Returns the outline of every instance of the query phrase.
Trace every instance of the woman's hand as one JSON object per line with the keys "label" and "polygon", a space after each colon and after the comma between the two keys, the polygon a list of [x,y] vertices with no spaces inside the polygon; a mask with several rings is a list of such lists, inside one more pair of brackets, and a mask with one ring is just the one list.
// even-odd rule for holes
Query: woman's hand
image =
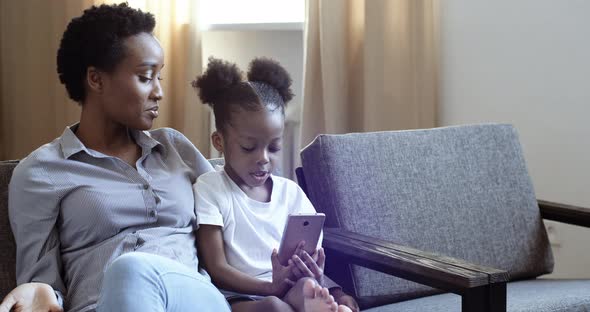
{"label": "woman's hand", "polygon": [[325,254],[323,248],[319,248],[321,249],[316,250],[313,255],[309,255],[306,251],[302,250],[297,254],[297,253],[289,260],[289,264],[293,266],[293,269],[291,270],[295,280],[305,277],[310,277],[315,279],[320,285],[324,285],[324,278]]}
{"label": "woman's hand", "polygon": [[291,278],[292,264],[285,266],[281,264],[278,258],[278,252],[274,248],[271,256],[272,270],[272,281],[269,292],[272,295],[282,298],[287,292],[295,283]]}
{"label": "woman's hand", "polygon": [[59,305],[54,290],[48,284],[40,283],[26,283],[20,285],[11,291],[4,299],[0,305],[0,312],[7,312],[11,311],[20,312],[62,312],[63,310]]}
{"label": "woman's hand", "polygon": [[341,288],[337,287],[338,288],[334,288],[330,289],[330,293],[334,298],[338,305],[342,305],[346,306],[352,310],[354,312],[359,312],[360,310],[358,304],[352,296],[346,294]]}

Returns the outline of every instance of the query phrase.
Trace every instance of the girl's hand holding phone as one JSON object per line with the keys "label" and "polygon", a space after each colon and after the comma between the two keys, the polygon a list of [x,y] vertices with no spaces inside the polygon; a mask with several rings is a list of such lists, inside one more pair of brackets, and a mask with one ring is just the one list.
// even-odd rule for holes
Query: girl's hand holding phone
{"label": "girl's hand holding phone", "polygon": [[323,285],[323,281],[325,261],[325,254],[323,248],[318,249],[310,256],[303,248],[305,242],[301,242],[298,246],[297,251],[289,261],[289,265],[292,265],[291,273],[293,274],[293,280],[297,280],[303,277],[310,277],[316,279],[320,285]]}
{"label": "girl's hand holding phone", "polygon": [[[310,277],[315,278],[322,286],[324,281],[323,274],[325,263],[325,254],[323,248],[317,249],[311,256],[302,249],[306,242],[301,241],[298,245],[292,260],[289,260],[289,264],[293,263],[293,267],[291,271],[293,275],[291,279],[296,280],[302,277]],[[335,287],[337,288],[330,289],[330,293],[338,304],[346,306],[354,312],[359,312],[360,310],[358,304],[353,297],[343,292],[341,288]],[[306,268],[302,267],[301,261]]]}
{"label": "girl's hand holding phone", "polygon": [[292,274],[293,264],[289,263],[287,266],[283,266],[280,262],[278,257],[278,253],[275,248],[271,256],[272,270],[272,281],[268,290],[268,294],[282,298],[287,292],[295,283],[296,279],[292,281]]}

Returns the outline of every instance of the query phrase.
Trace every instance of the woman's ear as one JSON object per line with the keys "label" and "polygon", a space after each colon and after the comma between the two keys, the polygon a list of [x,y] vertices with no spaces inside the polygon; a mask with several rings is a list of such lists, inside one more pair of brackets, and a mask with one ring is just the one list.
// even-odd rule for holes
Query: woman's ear
{"label": "woman's ear", "polygon": [[214,146],[217,151],[223,154],[223,147],[224,145],[223,138],[222,134],[218,131],[214,131],[211,136],[213,146]]}
{"label": "woman's ear", "polygon": [[87,68],[86,77],[86,81],[88,86],[90,90],[92,90],[96,92],[101,92],[103,87],[101,74],[99,70],[96,68],[92,66],[91,66]]}

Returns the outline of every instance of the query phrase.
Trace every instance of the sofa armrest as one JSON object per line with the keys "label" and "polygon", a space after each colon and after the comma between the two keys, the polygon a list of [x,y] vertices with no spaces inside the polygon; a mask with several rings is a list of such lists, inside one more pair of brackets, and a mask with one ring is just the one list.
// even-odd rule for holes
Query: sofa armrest
{"label": "sofa armrest", "polygon": [[334,228],[324,228],[323,247],[348,262],[372,269],[432,287],[459,294],[463,294],[472,289],[496,283],[506,283],[509,277],[506,271],[475,265],[462,260],[421,251],[364,235],[359,234]]}
{"label": "sofa armrest", "polygon": [[569,205],[551,202],[542,200],[538,200],[538,204],[541,214],[542,218],[559,222],[586,227],[590,227],[590,208],[585,208]]}

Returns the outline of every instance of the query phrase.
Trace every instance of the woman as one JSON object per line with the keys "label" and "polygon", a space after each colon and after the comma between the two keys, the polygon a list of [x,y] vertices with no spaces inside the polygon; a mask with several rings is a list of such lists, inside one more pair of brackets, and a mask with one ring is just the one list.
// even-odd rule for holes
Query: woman
{"label": "woman", "polygon": [[171,129],[149,130],[158,114],[158,103],[163,95],[159,80],[164,58],[163,50],[152,33],[155,23],[153,16],[122,4],[94,6],[70,22],[61,41],[57,59],[59,76],[70,97],[81,105],[80,123],[67,128],[59,138],[41,147],[22,160],[13,173],[9,190],[9,215],[17,246],[17,287],[4,299],[0,311],[9,311],[11,307],[24,311],[70,311],[229,311],[227,303],[205,274],[199,273],[193,226],[195,219],[192,185],[200,174],[212,169],[209,163],[183,135]]}

